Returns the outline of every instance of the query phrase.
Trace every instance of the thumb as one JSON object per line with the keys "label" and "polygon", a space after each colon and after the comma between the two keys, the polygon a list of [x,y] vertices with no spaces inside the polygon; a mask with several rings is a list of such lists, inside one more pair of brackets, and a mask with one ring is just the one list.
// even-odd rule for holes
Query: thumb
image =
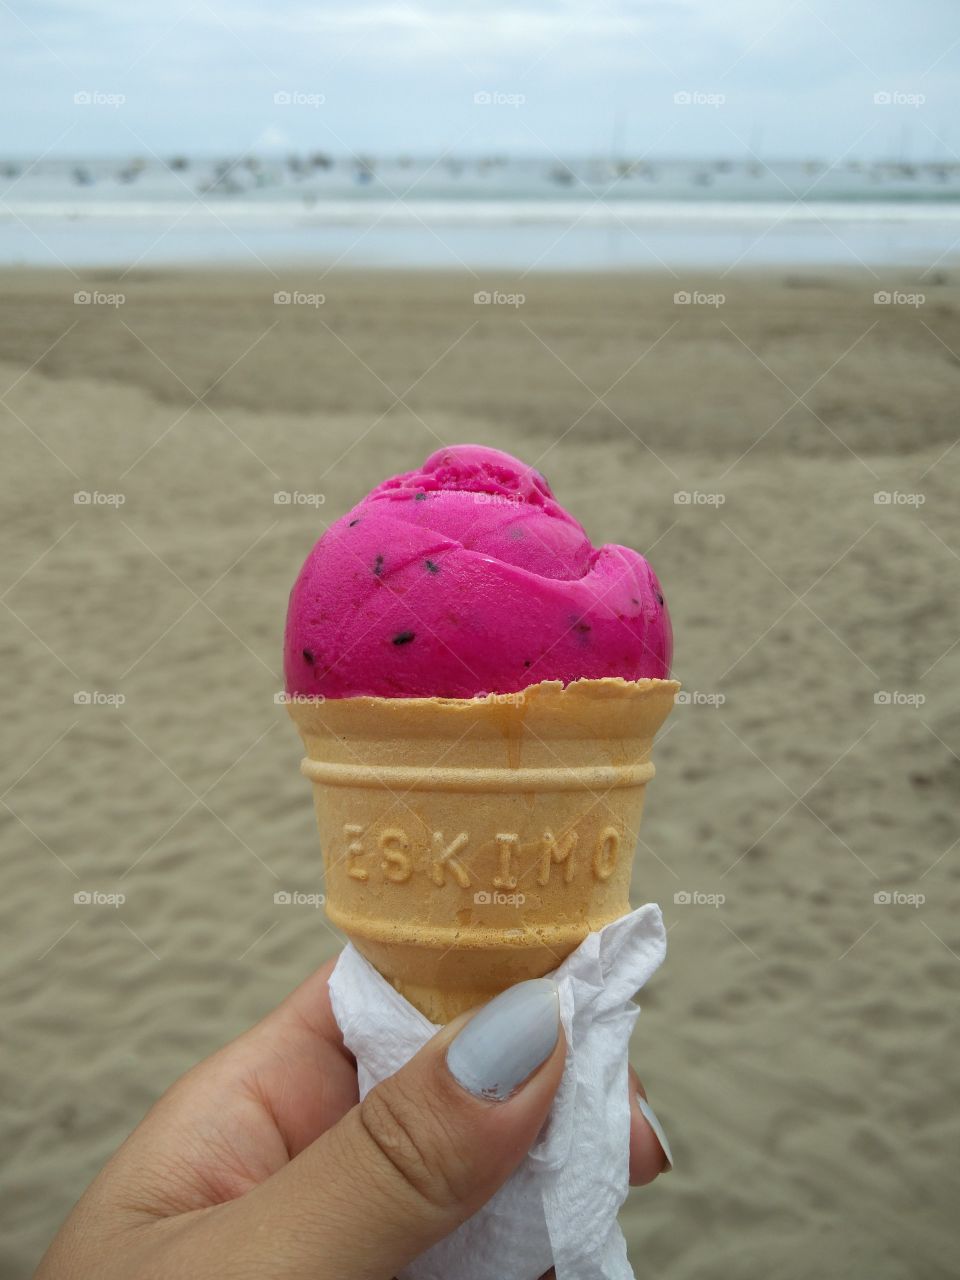
{"label": "thumb", "polygon": [[241,1253],[250,1274],[268,1274],[276,1280],[385,1280],[476,1212],[514,1171],[540,1131],[561,1078],[565,1052],[556,987],[548,978],[516,984],[475,1013],[444,1028],[405,1067],[376,1087],[342,1120],[260,1187],[237,1202]]}

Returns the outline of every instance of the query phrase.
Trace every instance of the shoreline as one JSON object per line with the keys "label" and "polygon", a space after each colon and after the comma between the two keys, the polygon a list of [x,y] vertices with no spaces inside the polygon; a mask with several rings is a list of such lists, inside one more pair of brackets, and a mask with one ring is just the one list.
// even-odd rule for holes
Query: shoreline
{"label": "shoreline", "polygon": [[579,201],[476,201],[328,200],[320,204],[199,199],[164,202],[10,202],[8,213],[0,212],[0,262],[50,265],[146,263],[157,268],[218,263],[225,268],[249,261],[268,268],[295,260],[363,268],[558,270],[734,269],[744,264],[776,269],[793,265],[889,267],[899,262],[920,265],[959,261],[960,202],[745,202],[607,201],[585,197]]}

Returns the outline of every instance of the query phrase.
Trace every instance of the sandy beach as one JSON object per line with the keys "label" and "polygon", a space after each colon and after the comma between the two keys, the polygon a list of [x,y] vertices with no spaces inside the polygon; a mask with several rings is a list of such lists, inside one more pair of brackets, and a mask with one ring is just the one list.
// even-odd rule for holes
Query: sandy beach
{"label": "sandy beach", "polygon": [[23,1280],[91,1176],[170,1081],[272,1007],[342,942],[316,909],[274,903],[278,890],[323,891],[309,788],[297,771],[301,748],[277,694],[286,592],[321,529],[388,473],[412,467],[442,444],[473,441],[505,448],[538,466],[596,542],[624,542],[649,555],[668,593],[684,695],[659,742],[633,884],[634,902],[661,902],[669,930],[668,960],[645,992],[631,1056],[673,1143],[676,1171],[630,1197],[622,1218],[637,1275],[684,1280],[943,1280],[956,1274],[960,929],[960,783],[959,454],[960,272],[788,271],[720,276],[337,273],[302,268],[217,273],[5,270],[0,276],[0,428],[3,440],[3,826],[0,1280]]}

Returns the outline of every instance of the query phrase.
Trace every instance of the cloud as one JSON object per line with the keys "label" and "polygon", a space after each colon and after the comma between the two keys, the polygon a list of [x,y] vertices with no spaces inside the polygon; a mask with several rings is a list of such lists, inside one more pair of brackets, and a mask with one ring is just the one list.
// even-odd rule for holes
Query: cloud
{"label": "cloud", "polygon": [[[614,119],[627,121],[622,142],[639,151],[656,144],[688,154],[733,146],[733,135],[753,136],[762,123],[766,152],[839,154],[876,120],[872,94],[889,88],[924,91],[928,97],[925,119],[938,122],[957,118],[960,17],[949,0],[915,0],[908,14],[867,0],[723,0],[518,0],[359,0],[354,4],[299,0],[141,0],[9,0],[21,17],[7,21],[5,89],[21,107],[17,146],[42,152],[71,122],[72,93],[85,86],[128,95],[123,116],[88,113],[71,134],[71,145],[121,151],[131,146],[127,124],[156,147],[197,150],[242,148],[259,135],[261,146],[439,150],[453,143],[480,150],[548,148],[562,154],[608,147]],[[281,88],[325,95],[324,111],[289,112],[282,122],[273,109],[273,93]],[[723,117],[674,109],[673,97],[681,89],[726,95]],[[473,94],[485,88],[526,95],[522,120],[504,111],[474,109]],[[901,125],[889,113],[866,145],[878,145]]]}

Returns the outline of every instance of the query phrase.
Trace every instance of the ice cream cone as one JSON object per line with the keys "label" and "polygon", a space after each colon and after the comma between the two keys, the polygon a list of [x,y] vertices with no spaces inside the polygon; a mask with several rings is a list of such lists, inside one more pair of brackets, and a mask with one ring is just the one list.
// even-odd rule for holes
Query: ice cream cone
{"label": "ice cream cone", "polygon": [[312,781],[325,870],[327,916],[402,994],[433,1022],[445,1022],[516,982],[551,972],[587,935],[629,911],[631,870],[647,783],[654,774],[651,753],[654,736],[669,713],[679,684],[670,680],[597,679],[537,684],[517,693],[467,699],[358,697],[324,701],[293,696],[287,704],[307,749],[301,772]]}

